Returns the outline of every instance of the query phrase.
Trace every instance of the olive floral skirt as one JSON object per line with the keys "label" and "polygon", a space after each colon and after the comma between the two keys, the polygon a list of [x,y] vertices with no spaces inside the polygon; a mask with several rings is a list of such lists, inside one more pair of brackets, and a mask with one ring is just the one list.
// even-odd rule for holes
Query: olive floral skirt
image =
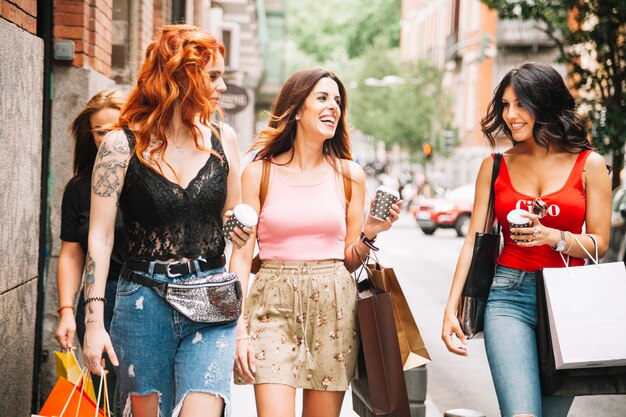
{"label": "olive floral skirt", "polygon": [[[244,316],[256,360],[255,384],[271,383],[288,385],[292,387],[316,390],[346,391],[354,374],[359,346],[356,317],[357,290],[354,280],[340,260],[325,260],[308,262],[264,261],[260,270],[256,275],[246,302]],[[236,384],[246,383],[235,377]]]}

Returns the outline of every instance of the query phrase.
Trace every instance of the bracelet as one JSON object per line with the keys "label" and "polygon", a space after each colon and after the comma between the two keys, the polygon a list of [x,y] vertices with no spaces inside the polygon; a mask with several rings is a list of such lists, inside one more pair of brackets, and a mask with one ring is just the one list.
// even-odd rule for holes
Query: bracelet
{"label": "bracelet", "polygon": [[571,248],[574,240],[571,232],[567,231],[566,232],[570,239],[569,244],[563,251],[563,253],[567,253]]}
{"label": "bracelet", "polygon": [[250,335],[246,335],[244,336],[240,336],[236,338],[236,341],[245,340],[250,339]]}
{"label": "bracelet", "polygon": [[378,247],[374,246],[374,243],[376,239],[376,237],[375,237],[372,239],[368,239],[365,235],[363,231],[361,231],[360,236],[361,241],[369,248],[374,251],[378,251],[379,249]]}
{"label": "bracelet", "polygon": [[75,309],[76,308],[72,305],[61,305],[56,311],[57,316],[60,316],[61,311],[65,309],[71,309],[73,312]]}
{"label": "bracelet", "polygon": [[100,301],[104,303],[108,302],[107,301],[105,297],[88,297],[90,298],[86,298],[83,303],[85,306],[91,302],[96,301]]}

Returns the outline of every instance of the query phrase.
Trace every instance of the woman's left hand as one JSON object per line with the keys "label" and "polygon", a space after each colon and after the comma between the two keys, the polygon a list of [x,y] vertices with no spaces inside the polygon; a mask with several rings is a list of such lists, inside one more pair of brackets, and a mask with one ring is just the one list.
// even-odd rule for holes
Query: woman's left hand
{"label": "woman's left hand", "polygon": [[370,213],[375,201],[376,200],[372,199],[370,205],[364,228],[366,235],[371,235],[376,236],[377,234],[390,229],[393,223],[399,219],[401,209],[403,204],[403,200],[399,200],[395,203],[391,205],[390,211],[388,216],[384,221],[373,218]]}
{"label": "woman's left hand", "polygon": [[525,247],[531,247],[540,246],[546,244],[552,247],[555,243],[554,234],[559,232],[555,229],[547,227],[541,224],[537,215],[530,213],[526,213],[522,215],[532,220],[531,226],[519,228],[511,228],[511,239],[520,246]]}

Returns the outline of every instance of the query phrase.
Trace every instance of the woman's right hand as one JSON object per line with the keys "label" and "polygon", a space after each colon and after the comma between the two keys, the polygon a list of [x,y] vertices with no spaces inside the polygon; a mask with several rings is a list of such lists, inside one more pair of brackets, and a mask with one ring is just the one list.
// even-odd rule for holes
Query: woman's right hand
{"label": "woman's right hand", "polygon": [[[444,316],[442,334],[442,339],[448,350],[453,353],[462,356],[468,356],[467,345],[467,340],[461,328],[459,321],[454,312],[445,311]],[[464,344],[461,346],[457,346],[453,340],[454,335]]]}
{"label": "woman's right hand", "polygon": [[113,348],[109,335],[106,331],[103,326],[92,325],[87,325],[83,345],[84,362],[93,375],[101,375],[105,372],[103,367],[102,354],[105,350],[110,361],[114,366],[118,366],[119,363]]}
{"label": "woman's right hand", "polygon": [[254,374],[256,371],[254,353],[254,349],[249,339],[249,336],[245,336],[236,341],[236,350],[234,368],[235,373],[242,379],[251,384],[255,382]]}
{"label": "woman's right hand", "polygon": [[73,310],[69,309],[60,310],[60,315],[59,320],[55,334],[55,337],[62,349],[67,350],[74,348],[73,343],[76,332],[76,322],[74,317]]}

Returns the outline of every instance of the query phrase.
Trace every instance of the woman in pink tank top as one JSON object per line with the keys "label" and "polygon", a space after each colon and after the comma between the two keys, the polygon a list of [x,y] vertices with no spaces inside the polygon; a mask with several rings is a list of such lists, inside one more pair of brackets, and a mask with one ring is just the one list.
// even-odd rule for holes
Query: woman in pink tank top
{"label": "woman in pink tank top", "polygon": [[[359,346],[356,323],[356,284],[351,274],[367,256],[377,235],[389,229],[399,216],[401,202],[394,204],[385,222],[368,216],[364,222],[365,172],[352,160],[346,119],[346,90],[334,73],[319,69],[299,71],[287,80],[276,101],[268,126],[251,147],[259,152],[244,171],[242,179],[243,201],[260,212],[257,234],[261,264],[245,302],[243,319],[238,326],[237,351],[234,369],[237,383],[254,383],[258,417],[294,416],[296,388],[303,388],[303,414],[310,416],[338,417],[343,399],[354,372]],[[254,248],[252,238],[232,262],[250,267]]]}
{"label": "woman in pink tank top", "polygon": [[[500,256],[485,309],[485,346],[502,417],[566,417],[572,403],[573,397],[542,397],[541,391],[535,329],[537,320],[535,270],[545,267],[564,267],[561,254],[571,257],[574,264],[582,264],[587,252],[576,243],[575,236],[589,253],[594,253],[596,243],[600,257],[606,252],[611,218],[611,190],[609,173],[602,157],[592,151],[587,139],[585,123],[575,112],[575,102],[558,72],[548,65],[540,63],[528,63],[507,73],[497,88],[481,126],[491,145],[495,148],[497,136],[504,134],[514,145],[503,154],[495,186],[495,214],[503,229],[504,247]],[[470,265],[476,232],[485,230],[489,199],[493,158],[489,156],[484,159],[477,178],[474,208],[469,231],[459,257],[443,321],[442,338],[448,350],[459,355],[468,356],[467,342],[456,316],[461,294]],[[521,209],[531,224],[527,227],[508,227],[507,214],[514,209]],[[453,334],[462,342],[461,347],[453,342]],[[539,209],[533,214],[533,206]]]}

